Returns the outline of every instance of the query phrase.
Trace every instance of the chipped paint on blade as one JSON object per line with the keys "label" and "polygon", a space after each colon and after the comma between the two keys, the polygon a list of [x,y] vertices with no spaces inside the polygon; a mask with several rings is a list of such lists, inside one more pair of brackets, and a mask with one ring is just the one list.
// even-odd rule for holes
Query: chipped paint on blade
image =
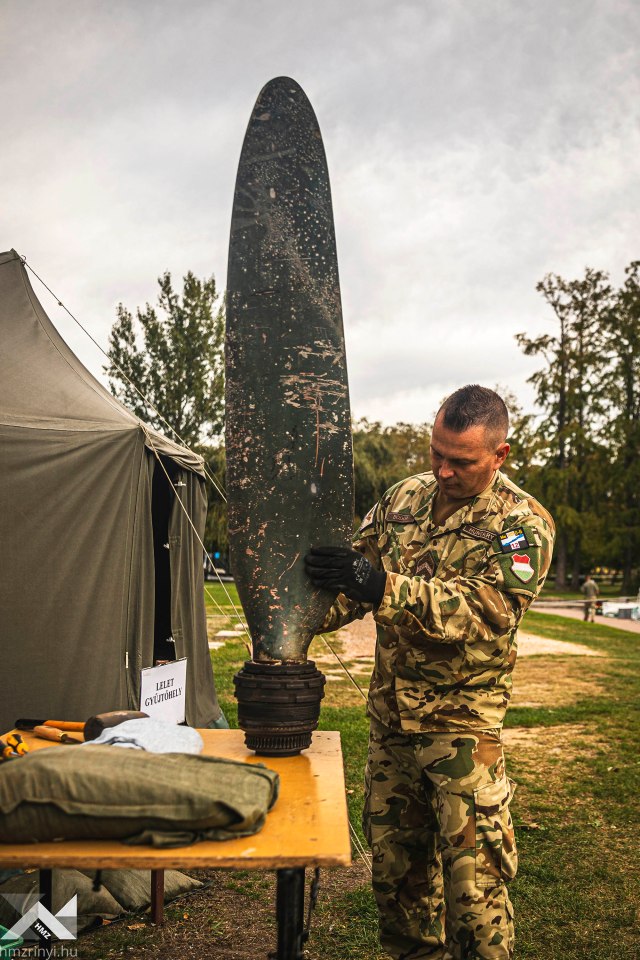
{"label": "chipped paint on blade", "polygon": [[276,78],[263,88],[253,111],[243,145],[236,184],[231,229],[227,289],[226,390],[226,445],[231,565],[253,641],[255,660],[305,660],[309,643],[322,621],[332,598],[313,588],[304,573],[303,558],[311,545],[350,542],[353,519],[353,474],[349,399],[335,239],[328,172],[319,128],[311,105],[299,85],[288,78]]}

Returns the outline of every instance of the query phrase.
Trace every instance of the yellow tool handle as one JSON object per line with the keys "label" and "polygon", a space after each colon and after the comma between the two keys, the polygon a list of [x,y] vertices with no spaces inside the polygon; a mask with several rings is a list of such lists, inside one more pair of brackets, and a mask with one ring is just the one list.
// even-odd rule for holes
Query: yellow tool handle
{"label": "yellow tool handle", "polygon": [[20,734],[11,734],[6,737],[6,742],[13,750],[17,755],[23,755],[30,751]]}

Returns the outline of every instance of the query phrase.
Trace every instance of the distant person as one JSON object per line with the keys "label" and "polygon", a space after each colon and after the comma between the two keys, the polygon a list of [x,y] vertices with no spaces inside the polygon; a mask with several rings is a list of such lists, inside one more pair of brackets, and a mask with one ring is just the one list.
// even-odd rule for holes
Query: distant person
{"label": "distant person", "polygon": [[356,535],[353,550],[339,545],[313,548],[304,560],[312,583],[338,595],[321,629],[334,630],[371,610],[377,625],[376,660],[369,692],[370,741],[365,780],[364,830],[373,852],[373,886],[379,913],[381,943],[393,960],[509,960],[513,955],[513,909],[506,889],[518,866],[510,807],[513,785],[506,775],[501,736],[502,721],[509,702],[516,654],[516,632],[524,613],[544,585],[551,558],[555,527],[547,511],[500,470],[509,452],[507,407],[495,392],[474,384],[453,392],[438,411],[431,438],[432,471],[395,484],[366,515]]}
{"label": "distant person", "polygon": [[584,606],[584,613],[583,620],[586,622],[595,622],[596,601],[599,594],[599,589],[597,583],[587,574],[581,590],[585,597]]}

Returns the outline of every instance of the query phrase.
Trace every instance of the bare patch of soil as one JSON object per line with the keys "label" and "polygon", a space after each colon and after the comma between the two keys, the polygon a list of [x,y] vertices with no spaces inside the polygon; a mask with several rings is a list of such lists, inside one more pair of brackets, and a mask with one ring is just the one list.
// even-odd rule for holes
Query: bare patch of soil
{"label": "bare patch of soil", "polygon": [[[553,707],[574,704],[585,697],[604,694],[603,676],[598,670],[607,658],[582,644],[539,637],[530,633],[520,632],[518,636],[518,660],[515,671],[512,705],[522,707]],[[328,642],[345,663],[356,682],[366,691],[374,662],[375,642],[375,624],[370,613],[362,620],[358,620],[337,632]],[[316,638],[309,653],[327,678],[327,694],[332,704],[343,706],[358,702],[359,696],[341,665],[322,638]]]}
{"label": "bare patch of soil", "polygon": [[583,644],[540,637],[520,630],[518,636],[518,657],[551,655],[601,657],[605,655],[595,651]]}
{"label": "bare patch of soil", "polygon": [[336,636],[344,645],[343,649],[345,655],[349,660],[363,658],[369,658],[373,659],[375,650],[376,632],[376,625],[372,615],[368,613],[362,620],[357,620],[339,630]]}
{"label": "bare patch of soil", "polygon": [[[240,871],[218,871],[193,872],[198,879],[211,882],[211,886],[197,895],[183,898],[169,905],[165,911],[166,923],[156,928],[147,917],[142,924],[138,918],[103,927],[78,940],[78,960],[105,960],[112,957],[135,956],[137,960],[157,960],[168,957],[193,958],[200,960],[258,960],[276,948],[275,899],[276,878],[274,872]],[[305,955],[306,960],[322,960],[314,944],[314,929],[331,923],[329,905],[344,893],[370,884],[370,876],[364,863],[358,859],[349,867],[321,871],[317,913],[311,915],[311,937]],[[313,871],[307,871],[307,891],[311,880]]]}
{"label": "bare patch of soil", "polygon": [[[373,659],[375,650],[376,628],[372,615],[368,614],[361,620],[357,620],[338,631],[333,638],[341,644],[342,655],[349,660]],[[603,655],[582,644],[545,638],[523,631],[518,631],[518,653],[520,657],[532,656],[555,655],[599,657]]]}
{"label": "bare patch of soil", "polygon": [[550,823],[556,825],[573,822],[578,811],[589,820],[593,829],[601,833],[606,832],[609,851],[619,848],[624,838],[616,825],[602,822],[591,796],[572,793],[570,800],[567,795],[574,779],[584,779],[590,760],[608,750],[607,740],[587,724],[574,723],[547,727],[507,728],[503,730],[507,770],[517,783],[512,810],[517,830],[545,830]]}
{"label": "bare patch of soil", "polygon": [[[605,693],[604,678],[593,666],[593,661],[589,661],[588,665],[578,656],[552,656],[523,659],[517,661],[514,673],[511,705],[518,707],[552,707],[571,705],[587,697],[599,696]],[[595,662],[600,667],[602,658]]]}
{"label": "bare patch of soil", "polygon": [[549,756],[558,755],[569,761],[579,754],[584,755],[585,748],[592,752],[607,743],[598,737],[586,724],[575,723],[550,726],[520,727],[506,728],[502,731],[506,755],[512,754],[518,757],[518,761],[526,766],[536,768],[545,762]]}

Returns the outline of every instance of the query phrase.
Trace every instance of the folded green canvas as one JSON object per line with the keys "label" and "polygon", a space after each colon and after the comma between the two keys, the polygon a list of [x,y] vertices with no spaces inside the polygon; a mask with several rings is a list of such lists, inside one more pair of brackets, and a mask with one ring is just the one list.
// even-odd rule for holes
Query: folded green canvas
{"label": "folded green canvas", "polygon": [[261,764],[238,762],[210,756],[179,754],[156,754],[110,746],[94,746],[90,749],[53,747],[37,750],[20,759],[0,766],[0,842],[15,843],[43,842],[59,839],[121,839],[133,844],[143,843],[158,847],[182,846],[201,840],[222,840],[255,833],[263,826],[266,815],[278,797],[279,775]]}

